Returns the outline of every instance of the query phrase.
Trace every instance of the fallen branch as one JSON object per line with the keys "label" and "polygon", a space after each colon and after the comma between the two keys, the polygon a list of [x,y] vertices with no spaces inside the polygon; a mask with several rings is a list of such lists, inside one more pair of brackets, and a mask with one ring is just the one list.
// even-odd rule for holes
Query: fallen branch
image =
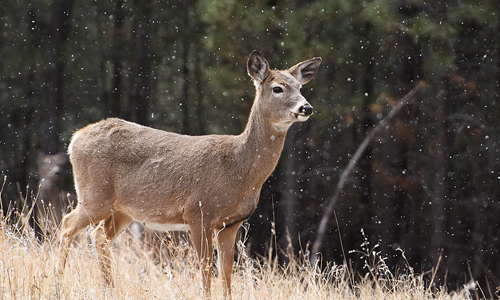
{"label": "fallen branch", "polygon": [[342,172],[334,193],[331,198],[329,198],[327,207],[318,227],[318,228],[311,252],[312,253],[310,261],[314,264],[316,261],[318,253],[321,248],[323,240],[335,206],[339,199],[342,191],[347,181],[348,176],[367,147],[373,138],[381,129],[385,127],[390,120],[405,106],[412,101],[416,94],[425,88],[426,84],[421,80],[412,90],[405,95],[397,105],[393,107],[391,111],[369,132],[356,151]]}

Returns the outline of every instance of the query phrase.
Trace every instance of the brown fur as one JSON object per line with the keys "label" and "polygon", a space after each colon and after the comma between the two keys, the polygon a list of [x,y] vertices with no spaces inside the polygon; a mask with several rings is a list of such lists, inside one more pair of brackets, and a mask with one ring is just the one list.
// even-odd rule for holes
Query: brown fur
{"label": "brown fur", "polygon": [[[79,202],[77,208],[64,218],[61,231],[63,246],[61,271],[64,267],[68,247],[75,234],[88,225],[104,220],[103,226],[95,230],[103,250],[108,240],[113,240],[133,219],[143,223],[170,224],[184,224],[189,226],[192,240],[201,262],[204,291],[210,296],[210,281],[212,261],[212,233],[216,231],[225,296],[230,297],[230,282],[233,262],[234,242],[238,228],[253,212],[257,204],[261,187],[276,166],[283,147],[287,129],[294,121],[305,121],[309,116],[303,108],[310,105],[300,93],[300,86],[312,79],[321,62],[321,58],[313,58],[284,71],[270,70],[267,62],[259,52],[253,51],[248,60],[247,67],[249,75],[253,78],[257,91],[246,129],[239,135],[186,136],[147,127],[114,118],[104,120],[81,129],[74,134],[69,150],[74,173]],[[102,258],[103,271],[110,284],[110,262]],[[279,85],[284,91],[278,94],[272,89]]]}

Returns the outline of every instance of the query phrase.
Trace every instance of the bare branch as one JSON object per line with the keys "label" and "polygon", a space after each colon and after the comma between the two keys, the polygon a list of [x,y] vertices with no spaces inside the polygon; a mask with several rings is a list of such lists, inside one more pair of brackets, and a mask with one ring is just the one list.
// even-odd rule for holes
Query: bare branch
{"label": "bare branch", "polygon": [[412,90],[405,95],[397,105],[393,107],[391,111],[369,132],[356,151],[342,172],[334,193],[331,198],[329,198],[327,207],[318,227],[315,240],[312,247],[311,262],[315,262],[317,255],[321,248],[323,240],[335,206],[339,199],[348,177],[352,170],[367,147],[373,138],[381,129],[385,127],[390,120],[405,106],[410,103],[417,93],[424,89],[426,85],[424,81],[420,81]]}

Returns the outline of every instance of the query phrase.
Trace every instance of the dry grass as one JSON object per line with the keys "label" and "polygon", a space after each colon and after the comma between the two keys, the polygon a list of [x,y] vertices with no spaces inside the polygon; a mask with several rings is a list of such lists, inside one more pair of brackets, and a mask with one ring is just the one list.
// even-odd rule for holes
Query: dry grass
{"label": "dry grass", "polygon": [[[201,277],[195,252],[188,243],[178,239],[162,238],[160,244],[158,237],[150,233],[141,243],[130,234],[122,234],[112,246],[113,268],[116,283],[114,288],[106,286],[100,272],[96,249],[90,237],[91,227],[81,233],[71,248],[64,273],[57,273],[59,247],[57,242],[49,239],[41,244],[36,239],[33,231],[26,223],[32,212],[25,209],[19,214],[13,212],[7,213],[7,218],[3,217],[3,207],[0,207],[0,299],[202,299]],[[232,279],[233,299],[360,299],[424,299],[488,299],[473,282],[458,292],[448,292],[444,289],[433,287],[432,274],[424,279],[423,275],[414,274],[408,265],[409,274],[395,275],[391,273],[380,253],[376,251],[377,246],[371,247],[366,239],[358,252],[365,261],[365,275],[356,274],[347,264],[339,265],[328,263],[326,267],[311,266],[307,259],[290,257],[286,267],[279,265],[269,250],[269,258],[256,259],[248,257],[243,241],[237,244],[238,255]],[[212,299],[222,299],[222,281],[214,275],[212,285]]]}
{"label": "dry grass", "polygon": [[[122,235],[113,246],[114,271],[116,275],[116,288],[109,288],[104,285],[99,269],[95,248],[89,238],[90,229],[83,233],[71,249],[66,269],[63,275],[57,275],[56,270],[58,262],[56,243],[39,244],[30,230],[21,235],[19,230],[13,226],[2,224],[0,235],[1,258],[0,265],[0,299],[201,299],[201,276],[197,266],[195,253],[187,244],[162,246],[169,251],[171,257],[152,255],[150,251],[146,251],[127,235]],[[233,295],[235,299],[433,299],[469,299],[473,298],[466,288],[460,292],[432,291],[426,287],[422,276],[411,274],[395,276],[389,272],[381,259],[368,249],[364,249],[369,270],[366,277],[356,275],[345,265],[330,265],[322,271],[296,259],[285,268],[281,267],[274,261],[252,259],[246,255],[243,244],[239,244],[239,257],[236,263],[233,278]],[[213,283],[213,298],[219,299],[222,294],[222,284],[216,276]]]}

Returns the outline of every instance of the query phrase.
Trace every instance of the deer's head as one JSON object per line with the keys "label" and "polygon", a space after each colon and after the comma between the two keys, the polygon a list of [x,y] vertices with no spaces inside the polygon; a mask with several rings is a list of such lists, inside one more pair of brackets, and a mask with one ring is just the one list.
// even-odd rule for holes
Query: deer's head
{"label": "deer's head", "polygon": [[321,63],[321,58],[316,57],[297,64],[286,70],[271,70],[267,61],[259,51],[254,50],[250,55],[247,62],[247,71],[253,80],[257,90],[256,102],[254,104],[262,115],[264,120],[271,123],[276,130],[281,131],[286,131],[293,122],[300,121],[305,121],[313,114],[313,108],[301,94],[300,92],[302,85],[310,81],[316,73]]}
{"label": "deer's head", "polygon": [[57,181],[62,170],[63,165],[67,162],[67,157],[65,153],[60,153],[52,155],[47,154],[39,152],[37,160],[39,181],[47,181],[53,183]]}

